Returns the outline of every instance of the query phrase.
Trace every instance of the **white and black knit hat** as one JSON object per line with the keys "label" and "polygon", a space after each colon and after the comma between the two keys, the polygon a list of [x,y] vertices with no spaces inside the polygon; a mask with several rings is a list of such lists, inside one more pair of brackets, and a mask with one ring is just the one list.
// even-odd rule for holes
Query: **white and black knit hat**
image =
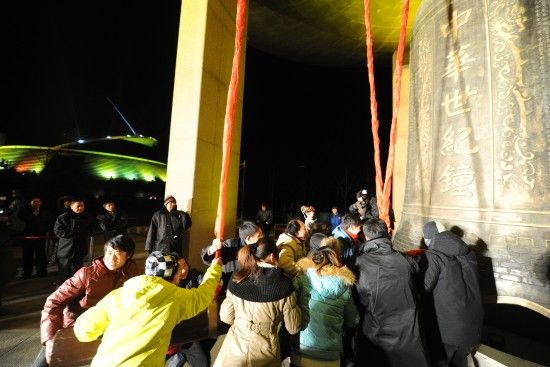
{"label": "white and black knit hat", "polygon": [[446,231],[445,227],[441,222],[437,221],[431,221],[426,223],[423,227],[423,235],[425,239],[433,239],[436,234]]}
{"label": "white and black knit hat", "polygon": [[177,268],[178,264],[178,258],[175,254],[165,255],[159,251],[153,251],[147,258],[145,264],[145,274],[147,275],[168,278],[172,276]]}

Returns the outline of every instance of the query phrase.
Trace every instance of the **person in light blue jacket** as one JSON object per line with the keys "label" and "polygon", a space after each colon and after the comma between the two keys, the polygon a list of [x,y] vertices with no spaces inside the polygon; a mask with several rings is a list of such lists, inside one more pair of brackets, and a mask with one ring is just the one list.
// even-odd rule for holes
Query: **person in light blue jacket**
{"label": "person in light blue jacket", "polygon": [[352,287],[355,282],[355,274],[345,266],[342,266],[337,252],[331,244],[338,242],[332,237],[327,237],[321,241],[320,247],[310,251],[307,257],[299,260],[297,266],[303,271],[294,280],[294,285],[302,311],[302,329],[299,335],[299,344],[294,346],[291,360],[293,364],[303,367],[314,366],[333,367],[339,367],[343,351],[342,334],[345,327],[355,327],[359,321],[359,315],[352,296]]}

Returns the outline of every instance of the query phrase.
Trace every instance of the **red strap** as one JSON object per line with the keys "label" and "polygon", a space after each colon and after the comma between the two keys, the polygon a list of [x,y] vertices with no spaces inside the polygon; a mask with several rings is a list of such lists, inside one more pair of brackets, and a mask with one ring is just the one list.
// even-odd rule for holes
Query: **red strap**
{"label": "red strap", "polygon": [[367,56],[367,64],[370,89],[371,125],[373,137],[375,168],[376,177],[375,175],[377,203],[381,219],[387,224],[388,230],[390,227],[390,218],[389,214],[391,191],[391,186],[395,157],[395,147],[397,132],[397,118],[400,100],[401,80],[403,61],[403,57],[406,39],[406,28],[408,19],[409,7],[409,0],[403,0],[401,28],[395,69],[396,73],[391,126],[390,135],[390,142],[388,152],[388,158],[386,168],[385,181],[383,180],[380,159],[380,141],[378,131],[379,125],[374,77],[374,70],[372,46],[372,37],[370,17],[370,0],[364,0],[364,13],[366,32]]}
{"label": "red strap", "polygon": [[[223,239],[224,233],[226,202],[227,184],[229,172],[232,137],[234,122],[235,107],[237,102],[241,63],[242,46],[242,42],[245,24],[246,0],[238,0],[237,5],[236,25],[235,46],[232,68],[231,80],[229,86],[224,124],[222,167],[219,188],[219,193],[217,213],[214,232],[217,239]],[[216,257],[221,257],[220,251],[216,251]]]}

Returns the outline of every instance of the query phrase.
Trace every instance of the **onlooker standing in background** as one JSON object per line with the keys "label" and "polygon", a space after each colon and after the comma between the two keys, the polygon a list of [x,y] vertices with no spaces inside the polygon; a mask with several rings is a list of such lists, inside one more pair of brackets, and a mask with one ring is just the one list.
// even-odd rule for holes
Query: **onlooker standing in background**
{"label": "onlooker standing in background", "polygon": [[59,280],[62,282],[69,278],[78,270],[83,266],[83,257],[88,254],[88,244],[95,228],[95,218],[92,217],[85,213],[85,202],[80,198],[73,198],[67,211],[57,217],[54,226],[54,233],[58,238],[57,259],[59,270]]}
{"label": "onlooker standing in background", "polygon": [[47,274],[47,265],[45,236],[52,227],[52,219],[49,213],[42,208],[42,199],[38,196],[33,196],[29,204],[22,212],[21,216],[25,223],[25,228],[23,232],[22,247],[22,260],[23,270],[22,279],[29,279],[32,275],[34,262],[36,266],[36,275],[44,278]]}
{"label": "onlooker standing in background", "polygon": [[13,257],[12,244],[11,231],[6,226],[7,220],[7,216],[0,214],[0,316],[9,313],[2,305],[2,296],[4,287],[16,276],[17,272]]}
{"label": "onlooker standing in background", "polygon": [[176,199],[171,195],[167,195],[164,200],[164,207],[153,214],[149,228],[145,245],[145,249],[149,254],[156,250],[165,253],[170,253],[175,252],[181,257],[183,257],[183,239],[185,231],[191,227],[192,223],[191,218],[187,212],[178,210]]}
{"label": "onlooker standing in background", "polygon": [[269,237],[271,230],[273,226],[273,213],[271,209],[268,209],[266,202],[262,202],[260,208],[257,213],[256,218],[256,223],[260,226],[265,237]]}
{"label": "onlooker standing in background", "polygon": [[25,224],[21,217],[22,212],[27,205],[27,201],[22,195],[20,189],[13,189],[11,192],[12,199],[5,213],[9,215],[9,219],[7,223],[7,227],[15,233],[13,234],[19,234],[24,230]]}
{"label": "onlooker standing in background", "polygon": [[357,192],[356,197],[357,201],[351,205],[350,204],[349,211],[351,213],[355,213],[359,214],[361,220],[372,218],[378,218],[379,216],[376,197],[373,195],[369,195],[367,189],[363,189]]}
{"label": "onlooker standing in background", "polygon": [[334,205],[331,209],[331,213],[329,218],[330,226],[330,234],[338,226],[342,223],[342,218],[339,212],[338,211],[338,207]]}
{"label": "onlooker standing in background", "polygon": [[128,219],[126,214],[116,207],[114,200],[110,199],[104,199],[102,206],[101,212],[97,216],[98,224],[105,238],[105,242],[111,238],[121,234],[127,234],[127,227]]}
{"label": "onlooker standing in background", "polygon": [[305,205],[300,208],[302,213],[304,217],[304,221],[306,229],[307,230],[309,235],[313,234],[314,233],[319,230],[317,222],[316,211],[314,207],[313,206]]}

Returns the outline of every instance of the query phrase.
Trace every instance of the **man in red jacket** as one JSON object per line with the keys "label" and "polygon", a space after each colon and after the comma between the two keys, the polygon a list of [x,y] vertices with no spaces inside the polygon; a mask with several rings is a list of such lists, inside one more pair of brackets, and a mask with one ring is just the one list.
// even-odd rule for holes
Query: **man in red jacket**
{"label": "man in red jacket", "polygon": [[41,341],[44,346],[32,366],[45,366],[44,362],[49,363],[53,346],[53,339],[57,331],[73,325],[77,317],[87,309],[93,306],[112,290],[121,286],[127,279],[143,273],[132,259],[135,248],[135,242],[127,235],[117,235],[104,244],[104,256],[94,259],[91,265],[80,269],[47,298],[41,317]]}

